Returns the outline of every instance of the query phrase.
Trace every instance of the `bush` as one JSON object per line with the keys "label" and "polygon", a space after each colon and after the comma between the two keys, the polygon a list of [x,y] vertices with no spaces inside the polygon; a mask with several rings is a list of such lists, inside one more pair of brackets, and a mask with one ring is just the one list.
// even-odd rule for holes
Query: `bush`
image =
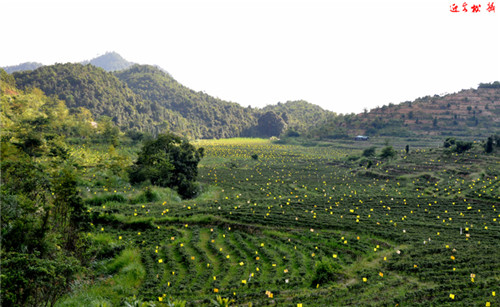
{"label": "bush", "polygon": [[286,137],[300,137],[300,133],[294,130],[289,129],[289,130],[286,131],[285,134]]}
{"label": "bush", "polygon": [[139,183],[148,180],[154,185],[166,187],[176,188],[179,194],[184,198],[191,198],[196,196],[194,182],[198,174],[198,164],[204,153],[203,148],[197,149],[186,140],[184,140],[172,134],[161,134],[156,139],[146,141],[138,156],[138,160],[133,164],[129,170],[129,177],[132,184]]}
{"label": "bush", "polygon": [[360,159],[360,157],[358,156],[348,156],[347,159],[349,161],[356,161]]}
{"label": "bush", "polygon": [[323,257],[321,261],[315,263],[315,270],[312,282],[312,286],[320,285],[339,280],[343,277],[342,268],[338,263],[325,257]]}
{"label": "bush", "polygon": [[449,137],[445,139],[444,144],[443,143],[444,148],[448,148],[454,145],[456,141],[456,139],[452,137]]}
{"label": "bush", "polygon": [[383,148],[381,153],[380,156],[383,159],[388,159],[392,158],[396,156],[396,152],[393,148],[392,146],[387,146]]}
{"label": "bush", "polygon": [[452,150],[454,152],[459,153],[463,153],[471,149],[473,145],[473,143],[472,142],[462,141],[456,141],[455,145]]}
{"label": "bush", "polygon": [[376,148],[375,146],[368,148],[363,151],[362,156],[365,157],[370,157],[375,156]]}
{"label": "bush", "polygon": [[76,273],[81,269],[76,259],[60,255],[55,260],[39,258],[38,253],[30,254],[13,252],[9,253],[2,253],[1,296],[0,305],[7,306],[53,306],[56,300],[65,293]]}
{"label": "bush", "polygon": [[94,206],[100,206],[108,202],[126,203],[126,198],[121,194],[109,194],[107,195],[98,196],[88,199],[86,199],[85,202],[87,205]]}
{"label": "bush", "polygon": [[154,202],[160,200],[160,197],[157,192],[153,190],[154,189],[150,186],[146,186],[142,191],[142,192],[135,197],[130,199],[130,203],[134,204],[141,203],[147,203]]}

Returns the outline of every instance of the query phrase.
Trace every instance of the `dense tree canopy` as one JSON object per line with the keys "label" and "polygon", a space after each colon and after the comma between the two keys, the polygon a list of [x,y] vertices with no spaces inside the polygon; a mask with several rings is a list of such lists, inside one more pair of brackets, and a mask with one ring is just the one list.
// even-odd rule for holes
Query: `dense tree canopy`
{"label": "dense tree canopy", "polygon": [[186,140],[172,134],[161,134],[155,139],[146,141],[140,152],[137,160],[131,167],[129,172],[131,183],[137,183],[149,180],[152,184],[164,187],[171,187],[177,189],[178,193],[185,198],[191,198],[197,195],[198,191],[195,182],[198,172],[198,164],[203,156],[203,148],[197,149]]}
{"label": "dense tree canopy", "polygon": [[238,104],[215,98],[203,92],[196,92],[180,84],[171,76],[160,68],[146,65],[135,65],[127,69],[111,73],[92,65],[72,64],[67,63],[41,67],[33,71],[15,72],[13,81],[22,89],[39,88],[48,95],[64,101],[71,112],[83,107],[89,111],[96,120],[102,116],[107,116],[122,129],[149,132],[154,135],[168,131],[192,138],[222,138],[242,136],[268,136],[267,130],[258,127],[258,119],[268,112],[275,112],[288,127],[301,134],[335,114],[303,101],[289,102],[266,107],[262,110],[242,107]]}
{"label": "dense tree canopy", "polygon": [[2,260],[1,291],[1,304],[7,306],[43,306],[52,304],[66,291],[69,284],[79,270],[85,257],[82,249],[86,244],[80,233],[88,226],[87,211],[77,188],[79,165],[70,158],[66,136],[78,135],[80,128],[88,124],[77,119],[79,114],[71,115],[62,101],[47,97],[39,90],[35,89],[24,92],[20,91],[2,74],[0,87],[4,89],[0,95],[1,111],[1,170],[0,201],[2,205],[1,234],[1,256]]}
{"label": "dense tree canopy", "polygon": [[273,111],[268,111],[261,116],[258,121],[258,131],[260,135],[268,137],[275,136],[280,136],[282,132],[286,129],[287,125],[283,118],[277,114]]}

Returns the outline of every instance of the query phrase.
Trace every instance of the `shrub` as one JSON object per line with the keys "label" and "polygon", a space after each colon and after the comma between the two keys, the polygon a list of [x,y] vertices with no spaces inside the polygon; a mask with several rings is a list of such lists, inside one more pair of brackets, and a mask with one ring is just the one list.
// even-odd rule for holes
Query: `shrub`
{"label": "shrub", "polygon": [[100,206],[108,202],[126,203],[126,198],[121,194],[109,194],[107,195],[98,196],[88,199],[86,199],[85,202],[87,205],[94,206]]}
{"label": "shrub", "polygon": [[463,153],[471,149],[473,145],[473,143],[472,142],[462,141],[456,141],[455,145],[452,150],[454,152],[459,153]]}
{"label": "shrub", "polygon": [[443,143],[444,148],[448,148],[454,145],[456,141],[456,139],[452,137],[449,137],[445,139],[444,144]]}
{"label": "shrub", "polygon": [[53,306],[56,300],[66,292],[67,288],[77,272],[81,269],[76,259],[60,255],[54,260],[40,258],[38,253],[29,254],[12,252],[10,253],[2,253],[1,296],[1,305],[6,306]]}
{"label": "shrub", "polygon": [[388,159],[392,158],[396,156],[396,152],[393,148],[392,146],[387,146],[383,148],[381,154],[380,152],[380,157],[384,159]]}
{"label": "shrub", "polygon": [[336,262],[325,257],[323,257],[321,261],[315,263],[315,270],[312,282],[312,286],[320,285],[339,280],[343,276],[342,271],[342,267]]}
{"label": "shrub", "polygon": [[370,157],[375,156],[376,148],[375,146],[368,148],[363,151],[362,156],[365,157]]}

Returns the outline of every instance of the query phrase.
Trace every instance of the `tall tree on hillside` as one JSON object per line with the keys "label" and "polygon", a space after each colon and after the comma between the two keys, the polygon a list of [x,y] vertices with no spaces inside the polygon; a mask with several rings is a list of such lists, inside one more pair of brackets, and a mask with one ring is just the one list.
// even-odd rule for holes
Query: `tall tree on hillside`
{"label": "tall tree on hillside", "polygon": [[277,114],[273,111],[268,111],[261,116],[258,121],[258,129],[259,135],[267,137],[278,136],[286,129],[287,125],[283,118]]}
{"label": "tall tree on hillside", "polygon": [[159,186],[175,188],[183,198],[192,198],[198,193],[195,181],[198,174],[198,164],[204,154],[203,148],[197,149],[186,140],[172,134],[160,134],[156,139],[146,141],[138,155],[138,159],[132,166],[129,171],[130,179],[131,183],[139,183],[148,180],[153,184]]}

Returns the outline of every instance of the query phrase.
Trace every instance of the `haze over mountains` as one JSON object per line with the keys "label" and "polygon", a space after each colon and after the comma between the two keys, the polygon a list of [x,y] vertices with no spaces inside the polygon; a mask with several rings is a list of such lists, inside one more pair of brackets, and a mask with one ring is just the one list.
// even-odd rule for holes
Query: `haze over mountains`
{"label": "haze over mountains", "polygon": [[167,130],[194,138],[222,138],[244,136],[295,136],[302,135],[324,139],[350,137],[357,134],[392,136],[446,135],[475,136],[489,135],[500,130],[500,83],[481,84],[478,89],[471,89],[444,96],[428,96],[396,105],[392,104],[358,114],[339,115],[304,101],[291,101],[268,106],[262,109],[246,107],[189,89],[178,82],[166,71],[158,67],[147,65],[139,65],[128,61],[115,52],[109,52],[99,57],[76,64],[59,64],[44,66],[39,63],[25,63],[4,68],[8,73],[12,73],[18,89],[39,88],[48,95],[63,100],[71,111],[82,107],[88,109],[97,121],[101,116],[108,116],[123,130],[147,131],[154,134]]}

